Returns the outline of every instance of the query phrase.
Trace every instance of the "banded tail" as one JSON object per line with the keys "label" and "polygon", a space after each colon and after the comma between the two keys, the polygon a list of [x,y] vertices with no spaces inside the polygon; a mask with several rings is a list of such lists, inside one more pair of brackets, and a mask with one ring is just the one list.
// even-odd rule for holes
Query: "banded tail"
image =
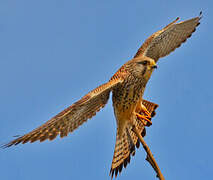
{"label": "banded tail", "polygon": [[[130,163],[131,156],[134,156],[135,154],[135,145],[138,149],[140,145],[140,142],[138,138],[134,132],[132,130],[132,125],[128,124],[124,132],[122,137],[119,137],[118,134],[118,130],[117,132],[116,139],[116,143],[113,158],[110,173],[112,179],[115,174],[115,177],[117,177],[119,171],[120,174],[124,166],[125,169],[127,165],[129,163]],[[150,113],[152,118],[153,117],[154,117],[156,113],[155,111],[158,106],[157,104],[150,102],[146,100],[142,100],[142,103],[147,109]],[[143,138],[146,134],[146,130],[144,125],[140,120],[136,119],[135,125],[140,132]],[[147,123],[145,120],[144,123]]]}

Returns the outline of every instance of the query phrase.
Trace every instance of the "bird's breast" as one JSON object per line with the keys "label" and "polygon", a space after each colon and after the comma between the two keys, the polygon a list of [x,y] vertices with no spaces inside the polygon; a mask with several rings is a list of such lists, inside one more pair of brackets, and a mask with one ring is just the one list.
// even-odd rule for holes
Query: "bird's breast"
{"label": "bird's breast", "polygon": [[140,81],[134,80],[136,81],[130,81],[132,82],[127,81],[122,84],[114,89],[113,90],[113,94],[112,98],[113,100],[113,106],[121,111],[127,111],[133,107],[137,105],[137,102],[143,94],[144,88],[143,83]]}
{"label": "bird's breast", "polygon": [[118,128],[122,130],[126,123],[130,121],[132,116],[143,93],[143,84],[139,82],[135,81],[137,82],[129,83],[125,83],[118,87],[113,90],[113,97],[112,95],[114,111],[116,117]]}

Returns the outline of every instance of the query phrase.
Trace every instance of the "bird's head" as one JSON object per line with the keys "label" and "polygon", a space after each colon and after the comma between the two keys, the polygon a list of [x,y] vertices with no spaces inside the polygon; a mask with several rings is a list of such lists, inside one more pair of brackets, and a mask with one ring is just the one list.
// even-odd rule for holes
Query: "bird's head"
{"label": "bird's head", "polygon": [[136,58],[135,58],[129,61],[127,64],[129,71],[135,76],[139,78],[142,78],[146,80],[147,81],[148,81],[154,69],[158,67],[157,66],[154,60],[151,58],[144,56]]}

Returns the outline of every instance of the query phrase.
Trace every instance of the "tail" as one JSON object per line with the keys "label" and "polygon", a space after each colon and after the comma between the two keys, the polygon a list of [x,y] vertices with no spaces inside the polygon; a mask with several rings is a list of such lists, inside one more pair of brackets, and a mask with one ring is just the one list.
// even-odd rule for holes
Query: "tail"
{"label": "tail", "polygon": [[[132,125],[128,124],[127,124],[126,128],[122,136],[123,137],[119,137],[118,132],[117,130],[116,141],[116,143],[113,158],[110,173],[111,179],[115,175],[116,178],[118,174],[119,171],[119,175],[120,174],[124,166],[125,169],[127,165],[129,163],[130,163],[131,156],[134,156],[135,154],[135,145],[138,149],[140,145],[140,142],[138,138],[134,132],[132,130]],[[156,113],[155,112],[155,111],[158,106],[157,104],[144,100],[143,99],[142,103],[147,109],[151,114],[151,117],[154,117]],[[135,125],[140,132],[143,138],[146,134],[146,130],[143,124],[140,120],[136,119]]]}

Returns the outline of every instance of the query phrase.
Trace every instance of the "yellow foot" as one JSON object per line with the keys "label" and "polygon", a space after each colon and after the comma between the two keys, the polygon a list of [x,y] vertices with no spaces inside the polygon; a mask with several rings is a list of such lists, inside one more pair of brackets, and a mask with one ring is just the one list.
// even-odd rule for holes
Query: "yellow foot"
{"label": "yellow foot", "polygon": [[[145,124],[144,120],[148,122],[150,126],[151,124],[152,126],[152,123],[150,119],[148,118],[152,118],[151,117],[149,112],[149,116],[145,115],[142,115],[138,113],[136,113],[136,116],[141,120],[144,125],[145,126],[149,125],[147,123]],[[147,112],[148,112],[148,111],[147,110]]]}
{"label": "yellow foot", "polygon": [[140,113],[141,111],[146,117],[150,119],[151,118],[151,114],[150,113],[145,107],[146,106],[142,106]]}

